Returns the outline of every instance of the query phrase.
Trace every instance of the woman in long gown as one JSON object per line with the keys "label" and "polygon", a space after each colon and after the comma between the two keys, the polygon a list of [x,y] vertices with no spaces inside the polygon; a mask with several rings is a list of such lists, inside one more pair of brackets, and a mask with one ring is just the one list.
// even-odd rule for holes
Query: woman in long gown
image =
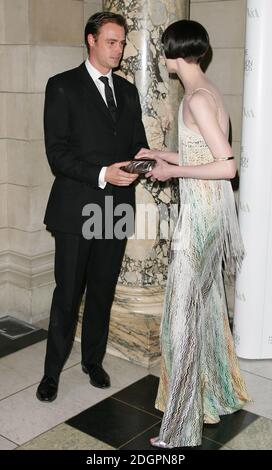
{"label": "woman in long gown", "polygon": [[178,122],[179,128],[179,153],[142,149],[137,158],[156,158],[157,165],[147,176],[163,182],[173,177],[179,178],[181,208],[173,236],[161,331],[161,344],[162,356],[160,382],[155,407],[164,412],[159,436],[151,439],[152,446],[167,448],[201,445],[203,424],[220,422],[219,416],[237,411],[249,400],[240,371],[229,326],[222,272],[222,264],[233,272],[237,263],[241,264],[244,252],[238,225],[234,197],[230,181],[236,174],[236,166],[228,139],[228,130],[229,117],[218,89],[207,79],[200,66],[202,60],[210,46],[207,32],[198,22],[182,20],[168,26],[162,38],[168,71],[178,75],[185,89],[185,94],[180,106]]}

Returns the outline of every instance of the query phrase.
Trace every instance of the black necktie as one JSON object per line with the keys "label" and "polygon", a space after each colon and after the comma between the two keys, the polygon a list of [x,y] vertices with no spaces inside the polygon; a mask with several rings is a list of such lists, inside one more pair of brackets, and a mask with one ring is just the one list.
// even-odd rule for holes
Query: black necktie
{"label": "black necktie", "polygon": [[102,76],[98,78],[104,83],[105,89],[105,94],[107,105],[111,114],[113,120],[116,121],[117,108],[115,102],[112,90],[110,86],[108,81],[108,77]]}

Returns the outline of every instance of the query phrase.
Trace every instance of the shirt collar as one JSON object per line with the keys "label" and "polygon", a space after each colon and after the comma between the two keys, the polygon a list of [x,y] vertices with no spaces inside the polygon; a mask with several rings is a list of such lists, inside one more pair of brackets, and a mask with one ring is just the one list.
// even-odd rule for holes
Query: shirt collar
{"label": "shirt collar", "polygon": [[110,85],[114,84],[113,83],[112,74],[112,70],[111,70],[106,74],[101,74],[101,72],[96,69],[90,62],[88,58],[87,58],[85,62],[85,63],[87,70],[91,77],[95,82],[102,76],[108,77]]}

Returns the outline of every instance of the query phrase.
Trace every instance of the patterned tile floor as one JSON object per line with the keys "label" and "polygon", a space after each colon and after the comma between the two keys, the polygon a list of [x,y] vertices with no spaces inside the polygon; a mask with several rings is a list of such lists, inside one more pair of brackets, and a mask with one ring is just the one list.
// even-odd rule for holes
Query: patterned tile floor
{"label": "patterned tile floor", "polygon": [[[76,342],[61,377],[58,398],[51,404],[39,402],[34,395],[42,374],[46,332],[42,329],[8,343],[0,334],[0,372],[2,379],[0,385],[0,450],[22,449],[43,450],[151,450],[149,438],[158,434],[162,414],[153,408],[158,381],[158,367],[149,370],[112,356],[107,355],[103,364],[112,378],[112,387],[107,390],[96,389],[89,384],[87,376],[82,373],[80,365],[80,345]],[[224,416],[218,425],[204,425],[203,444],[196,450],[272,450],[272,361],[241,361],[241,365],[253,402],[243,410],[228,416]]]}

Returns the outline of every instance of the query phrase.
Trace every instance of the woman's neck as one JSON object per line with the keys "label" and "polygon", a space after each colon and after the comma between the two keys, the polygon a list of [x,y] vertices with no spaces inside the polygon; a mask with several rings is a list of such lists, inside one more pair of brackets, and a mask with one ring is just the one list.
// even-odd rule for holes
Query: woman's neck
{"label": "woman's neck", "polygon": [[207,82],[205,75],[198,64],[189,64],[183,62],[183,64],[179,64],[177,73],[184,87],[185,95],[190,95],[196,88],[204,86]]}

